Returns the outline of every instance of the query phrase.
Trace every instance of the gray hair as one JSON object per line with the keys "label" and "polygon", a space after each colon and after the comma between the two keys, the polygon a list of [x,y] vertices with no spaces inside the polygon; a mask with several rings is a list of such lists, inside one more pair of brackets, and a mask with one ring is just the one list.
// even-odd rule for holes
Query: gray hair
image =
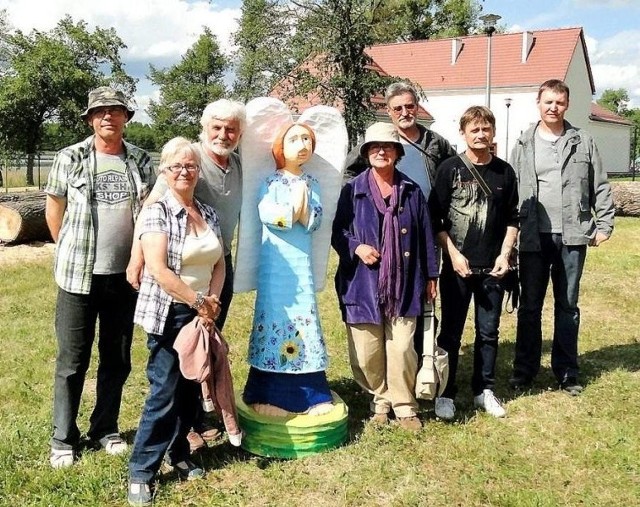
{"label": "gray hair", "polygon": [[240,103],[240,102],[227,99],[220,99],[208,104],[203,111],[200,122],[203,129],[207,126],[210,121],[214,119],[221,120],[237,120],[239,124],[240,133],[242,133],[246,126],[246,112],[244,104]]}
{"label": "gray hair", "polygon": [[415,88],[407,82],[400,81],[390,84],[387,88],[385,92],[385,102],[388,106],[390,100],[394,97],[407,93],[412,95],[417,106],[419,103],[419,99],[418,94]]}
{"label": "gray hair", "polygon": [[162,171],[169,165],[168,162],[179,155],[187,154],[191,155],[199,166],[201,162],[200,154],[191,141],[183,137],[175,137],[170,140],[163,146],[160,157],[159,170]]}

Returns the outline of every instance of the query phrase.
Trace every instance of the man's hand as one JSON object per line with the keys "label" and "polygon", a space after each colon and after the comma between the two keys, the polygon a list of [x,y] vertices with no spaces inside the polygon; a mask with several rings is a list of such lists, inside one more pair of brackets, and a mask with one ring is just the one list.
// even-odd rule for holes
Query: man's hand
{"label": "man's hand", "polygon": [[597,247],[602,243],[608,240],[609,238],[610,237],[601,232],[597,232],[594,238],[590,241],[589,246]]}
{"label": "man's hand", "polygon": [[458,251],[449,256],[450,257],[454,271],[462,278],[466,278],[472,275],[469,265],[468,259],[462,254]]}
{"label": "man's hand", "polygon": [[369,265],[374,264],[379,261],[380,257],[380,253],[374,248],[369,245],[364,244],[360,244],[355,250],[355,254],[361,259],[364,264]]}
{"label": "man's hand", "polygon": [[143,272],[144,264],[144,259],[142,256],[132,255],[126,269],[126,276],[127,280],[130,284],[135,290],[139,290]]}
{"label": "man's hand", "polygon": [[488,274],[499,279],[503,277],[508,273],[509,269],[509,260],[508,255],[500,254],[496,259],[494,266],[491,272]]}

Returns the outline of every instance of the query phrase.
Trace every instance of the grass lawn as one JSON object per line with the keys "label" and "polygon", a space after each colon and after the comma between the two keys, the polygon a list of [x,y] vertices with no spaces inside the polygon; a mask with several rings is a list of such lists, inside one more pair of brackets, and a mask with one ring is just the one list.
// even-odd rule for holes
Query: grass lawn
{"label": "grass lawn", "polygon": [[[515,315],[503,314],[499,357],[497,394],[506,402],[508,416],[500,421],[473,410],[470,388],[471,336],[468,324],[462,351],[457,419],[453,424],[435,421],[432,402],[420,405],[425,427],[419,434],[409,434],[393,426],[377,429],[367,424],[368,402],[352,380],[347,358],[346,339],[331,282],[320,296],[320,311],[332,360],[328,373],[333,388],[350,406],[350,439],[343,448],[301,460],[271,460],[253,456],[222,441],[196,456],[209,472],[203,481],[179,482],[173,475],[161,476],[156,505],[177,506],[450,506],[640,506],[640,306],[637,286],[640,280],[640,219],[618,218],[612,240],[589,252],[581,292],[582,324],[579,348],[585,392],[575,399],[557,391],[549,366],[550,341],[545,338],[543,368],[531,392],[516,398],[507,385],[513,353]],[[0,269],[0,345],[0,506],[113,506],[126,504],[127,457],[111,457],[102,452],[87,451],[73,468],[53,471],[48,464],[53,369],[56,345],[52,327],[56,292],[49,260],[5,264]],[[225,333],[231,349],[232,368],[237,389],[242,387],[248,371],[245,358],[253,305],[253,293],[235,296]],[[120,428],[131,443],[147,391],[145,372],[146,353],[144,332],[136,328],[134,343],[134,369],[126,387]],[[79,419],[81,430],[86,431],[95,390],[95,360],[89,372]],[[552,300],[549,296],[543,323],[545,337],[549,338]],[[332,256],[331,278],[336,263]]]}

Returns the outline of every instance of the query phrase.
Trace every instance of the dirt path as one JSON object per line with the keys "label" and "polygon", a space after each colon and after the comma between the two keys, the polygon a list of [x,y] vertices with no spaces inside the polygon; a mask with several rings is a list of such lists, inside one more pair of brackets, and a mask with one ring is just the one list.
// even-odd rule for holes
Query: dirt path
{"label": "dirt path", "polygon": [[55,245],[53,243],[33,242],[34,243],[13,245],[0,244],[0,267],[17,263],[23,263],[41,260],[52,259]]}

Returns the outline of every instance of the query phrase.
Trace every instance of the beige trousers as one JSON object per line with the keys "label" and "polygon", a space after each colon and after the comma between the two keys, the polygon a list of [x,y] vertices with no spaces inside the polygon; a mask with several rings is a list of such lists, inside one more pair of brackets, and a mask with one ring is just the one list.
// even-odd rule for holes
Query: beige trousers
{"label": "beige trousers", "polygon": [[397,317],[390,320],[385,319],[384,324],[346,324],[350,362],[355,381],[364,389],[374,396],[370,409],[375,413],[387,413],[392,409],[397,417],[415,417],[418,405],[415,396],[415,384],[417,372],[418,357],[413,344],[416,322],[416,318]]}

